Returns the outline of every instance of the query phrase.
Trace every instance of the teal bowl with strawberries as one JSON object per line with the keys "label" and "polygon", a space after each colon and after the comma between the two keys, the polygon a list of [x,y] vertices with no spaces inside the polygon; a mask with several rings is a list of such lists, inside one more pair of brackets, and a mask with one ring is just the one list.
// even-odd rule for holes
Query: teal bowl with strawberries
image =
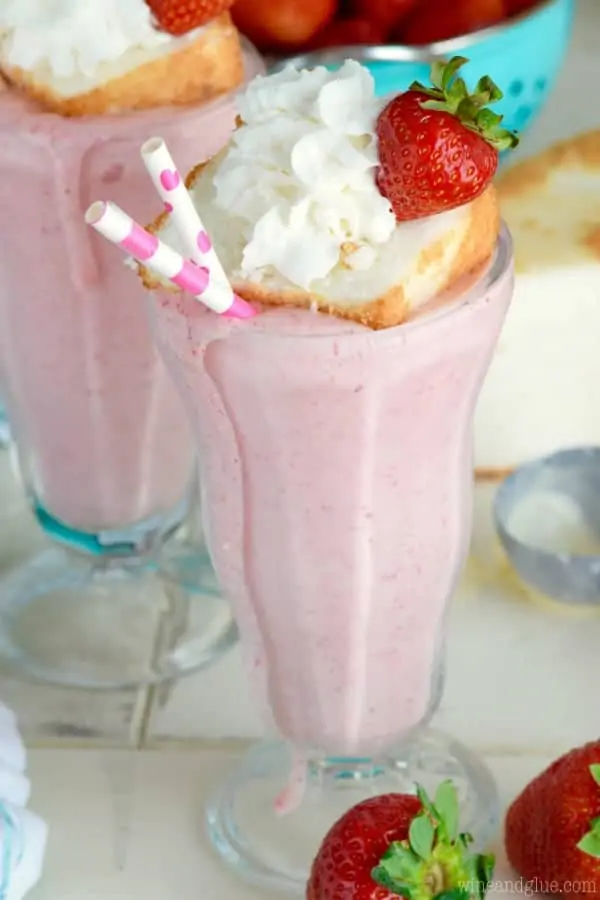
{"label": "teal bowl with strawberries", "polygon": [[488,74],[501,89],[504,96],[493,108],[504,117],[503,126],[520,134],[530,127],[549,99],[562,66],[571,35],[575,0],[541,0],[532,8],[497,25],[461,37],[422,46],[386,45],[363,45],[328,48],[278,61],[270,71],[276,71],[290,65],[300,68],[311,68],[322,65],[335,70],[348,58],[355,59],[369,69],[374,77],[377,94],[382,97],[405,91],[415,81],[428,82],[432,64],[460,55],[469,60],[460,73],[472,90],[481,76]]}

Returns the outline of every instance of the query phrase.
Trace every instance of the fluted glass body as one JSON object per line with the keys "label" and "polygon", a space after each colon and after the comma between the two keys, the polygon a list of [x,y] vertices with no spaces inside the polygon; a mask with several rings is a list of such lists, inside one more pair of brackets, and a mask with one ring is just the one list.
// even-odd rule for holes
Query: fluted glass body
{"label": "fluted glass body", "polygon": [[[16,90],[0,93],[0,205],[3,213],[0,228],[0,376],[2,395],[17,443],[24,477],[35,503],[72,529],[88,532],[119,528],[164,516],[184,499],[194,467],[194,445],[183,407],[152,341],[144,310],[144,292],[119,252],[83,224],[84,211],[92,201],[110,196],[142,223],[154,218],[161,205],[140,160],[139,147],[153,133],[163,136],[184,172],[201,156],[214,154],[226,142],[235,120],[235,97],[231,95],[207,106],[162,109],[96,118],[67,119],[44,111]],[[248,62],[248,75],[263,67],[255,54]]]}
{"label": "fluted glass body", "polygon": [[468,549],[471,517],[473,411],[512,293],[511,241],[504,231],[492,266],[459,294],[407,324],[377,332],[309,311],[271,310],[243,324],[215,316],[187,297],[157,293],[150,304],[158,344],[184,399],[199,443],[203,513],[210,552],[221,586],[234,605],[249,673],[282,736],[309,755],[378,756],[427,718],[438,693],[447,606]]}

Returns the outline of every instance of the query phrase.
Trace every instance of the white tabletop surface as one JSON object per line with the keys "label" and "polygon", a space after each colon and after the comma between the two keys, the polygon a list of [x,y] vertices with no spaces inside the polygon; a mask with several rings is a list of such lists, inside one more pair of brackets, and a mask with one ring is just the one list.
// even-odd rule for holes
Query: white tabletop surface
{"label": "white tabletop surface", "polygon": [[[202,833],[202,801],[207,786],[222,774],[234,755],[261,732],[242,674],[239,652],[235,648],[209,671],[186,680],[167,691],[95,695],[24,684],[2,672],[0,697],[17,711],[30,748],[30,768],[34,789],[32,806],[46,817],[51,829],[44,880],[31,897],[44,900],[162,900],[166,897],[244,900],[257,894],[234,880],[211,855]],[[510,571],[493,536],[490,519],[490,488],[477,491],[472,555],[452,610],[448,651],[448,681],[437,723],[485,755],[495,774],[505,804],[531,775],[564,749],[598,735],[599,718],[597,696],[600,638],[600,612],[572,612],[528,596]],[[576,31],[568,62],[552,102],[525,142],[522,153],[533,152],[553,140],[600,123],[595,81],[600,73],[597,38],[600,33],[600,0],[580,0]],[[0,460],[0,573],[42,544],[23,502],[5,453]],[[497,879],[511,878],[501,860]],[[511,893],[510,881],[500,893]]]}

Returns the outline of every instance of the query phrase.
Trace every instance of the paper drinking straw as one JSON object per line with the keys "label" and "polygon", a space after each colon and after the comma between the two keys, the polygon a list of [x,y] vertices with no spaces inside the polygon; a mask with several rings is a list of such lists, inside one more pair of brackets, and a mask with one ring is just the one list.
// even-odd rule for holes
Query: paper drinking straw
{"label": "paper drinking straw", "polygon": [[237,318],[250,318],[257,312],[245,301],[234,294],[228,282],[217,281],[207,267],[199,266],[183,257],[137,223],[116,205],[110,202],[99,201],[91,205],[85,215],[86,223],[156,274],[164,278],[202,302],[215,312]]}
{"label": "paper drinking straw", "polygon": [[142,159],[157,191],[170,215],[187,255],[196,262],[204,264],[217,279],[226,282],[227,277],[213,247],[209,236],[194,205],[192,198],[181,176],[163,139],[156,137],[145,142],[141,149]]}

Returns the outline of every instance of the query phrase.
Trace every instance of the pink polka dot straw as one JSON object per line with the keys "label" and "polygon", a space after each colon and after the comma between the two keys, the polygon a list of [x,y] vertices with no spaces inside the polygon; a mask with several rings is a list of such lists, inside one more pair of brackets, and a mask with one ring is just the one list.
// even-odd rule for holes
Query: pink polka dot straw
{"label": "pink polka dot straw", "polygon": [[208,268],[215,278],[225,282],[227,278],[193,202],[192,198],[181,176],[163,139],[156,137],[147,141],[141,148],[142,159],[156,190],[169,214],[187,256],[195,262]]}
{"label": "pink polka dot straw", "polygon": [[200,265],[185,258],[147,231],[113,203],[100,201],[91,205],[85,215],[86,223],[156,274],[188,293],[216,312],[230,317],[243,319],[252,317],[257,313],[250,304],[235,295],[227,280],[221,281],[207,265]]}

